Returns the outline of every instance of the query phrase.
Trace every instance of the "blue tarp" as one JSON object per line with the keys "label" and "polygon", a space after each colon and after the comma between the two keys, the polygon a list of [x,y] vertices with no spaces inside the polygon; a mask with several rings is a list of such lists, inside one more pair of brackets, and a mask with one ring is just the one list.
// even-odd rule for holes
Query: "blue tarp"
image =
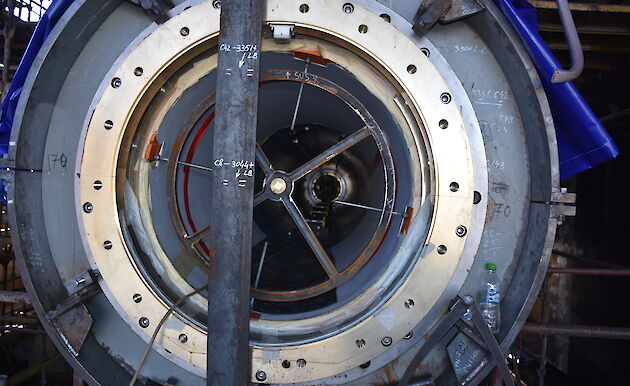
{"label": "blue tarp", "polygon": [[[572,83],[552,84],[551,79],[555,69],[560,67],[558,63],[537,33],[537,20],[535,10],[526,0],[494,0],[498,7],[507,17],[521,37],[539,73],[548,97],[555,123],[560,159],[561,178],[565,179],[617,156],[619,152],[610,136]],[[0,155],[6,154],[15,111],[25,79],[42,44],[63,13],[74,0],[54,0],[52,4],[39,23],[12,82],[2,107],[2,114],[0,118]]]}
{"label": "blue tarp", "polygon": [[613,158],[618,155],[619,151],[606,130],[576,88],[571,82],[556,84],[551,83],[551,79],[554,72],[560,65],[537,33],[538,27],[535,8],[525,0],[493,0],[506,16],[521,37],[537,69],[546,92],[554,120],[559,151],[561,179],[565,179]]}
{"label": "blue tarp", "polygon": [[7,95],[2,105],[0,120],[0,155],[7,154],[9,141],[16,108],[23,86],[29,71],[36,57],[46,38],[49,34],[60,18],[74,0],[53,0],[52,4],[41,18],[36,28],[9,88]]}

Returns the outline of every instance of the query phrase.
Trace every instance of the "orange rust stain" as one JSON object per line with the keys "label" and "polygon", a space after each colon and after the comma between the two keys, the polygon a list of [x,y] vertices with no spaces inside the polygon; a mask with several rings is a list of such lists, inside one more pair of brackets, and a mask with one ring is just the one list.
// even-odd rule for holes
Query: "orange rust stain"
{"label": "orange rust stain", "polygon": [[411,207],[407,207],[405,211],[405,217],[402,223],[401,228],[401,233],[406,234],[407,234],[409,228],[411,224],[411,221],[414,209]]}
{"label": "orange rust stain", "polygon": [[250,314],[249,319],[255,321],[260,319],[261,318],[261,314],[257,312],[251,311],[250,310]]}
{"label": "orange rust stain", "polygon": [[158,142],[157,137],[157,132],[158,131],[154,132],[148,145],[144,156],[145,159],[151,162],[156,160],[156,158],[159,154],[161,149],[161,144]]}
{"label": "orange rust stain", "polygon": [[487,224],[491,222],[493,220],[494,212],[493,208],[495,204],[495,201],[489,200],[488,199],[487,206],[487,215],[485,220],[485,224]]}
{"label": "orange rust stain", "polygon": [[328,59],[322,57],[321,52],[316,50],[294,50],[292,52],[295,57],[303,60],[310,59],[311,62],[324,66],[335,62]]}
{"label": "orange rust stain", "polygon": [[386,367],[385,368],[385,373],[387,381],[387,384],[392,384],[396,383],[397,380],[395,375],[389,365]]}

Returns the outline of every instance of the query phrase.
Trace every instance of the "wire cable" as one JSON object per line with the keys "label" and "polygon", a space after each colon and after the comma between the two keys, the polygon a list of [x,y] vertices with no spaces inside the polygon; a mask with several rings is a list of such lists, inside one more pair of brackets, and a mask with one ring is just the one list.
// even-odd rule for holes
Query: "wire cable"
{"label": "wire cable", "polygon": [[166,321],[170,315],[174,310],[180,306],[190,298],[195,295],[206,289],[206,287],[202,287],[186,295],[181,298],[169,308],[160,321],[157,326],[150,340],[142,358],[128,386],[134,386],[141,371],[141,370],[145,363],[151,350],[151,348],[156,339],[159,332]]}

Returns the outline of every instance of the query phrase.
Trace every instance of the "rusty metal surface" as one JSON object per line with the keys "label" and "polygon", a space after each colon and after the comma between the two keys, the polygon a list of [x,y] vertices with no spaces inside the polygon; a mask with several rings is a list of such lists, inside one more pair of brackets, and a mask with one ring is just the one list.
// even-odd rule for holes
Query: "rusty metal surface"
{"label": "rusty metal surface", "polygon": [[594,268],[577,268],[555,267],[550,267],[547,272],[551,274],[565,274],[584,275],[607,276],[630,276],[630,269],[616,269]]}
{"label": "rusty metal surface", "polygon": [[576,337],[610,339],[617,339],[630,340],[630,328],[611,327],[599,326],[577,325],[546,324],[526,323],[521,331],[525,334],[552,335],[562,335]]}
{"label": "rusty metal surface", "polygon": [[62,341],[75,356],[77,356],[82,347],[85,340],[93,324],[93,319],[84,304],[78,304],[78,305],[60,315],[51,322],[59,334]]}
{"label": "rusty metal surface", "polygon": [[0,303],[14,303],[31,304],[31,299],[27,292],[4,291],[0,291]]}

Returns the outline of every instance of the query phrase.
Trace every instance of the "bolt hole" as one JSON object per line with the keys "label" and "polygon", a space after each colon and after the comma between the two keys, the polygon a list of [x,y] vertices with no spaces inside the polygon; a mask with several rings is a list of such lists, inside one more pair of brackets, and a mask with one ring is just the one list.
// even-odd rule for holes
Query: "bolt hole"
{"label": "bolt hole", "polygon": [[179,342],[183,344],[187,343],[188,339],[187,335],[185,334],[180,334],[178,338]]}
{"label": "bolt hole", "polygon": [[354,7],[353,4],[349,3],[345,3],[342,8],[344,13],[349,14],[353,12],[354,11]]}
{"label": "bolt hole", "polygon": [[111,120],[107,120],[104,124],[104,128],[108,130],[111,130],[113,127],[113,122]]}
{"label": "bolt hole", "polygon": [[456,182],[452,182],[450,185],[450,190],[453,192],[457,192],[459,189],[459,184]]}
{"label": "bolt hole", "polygon": [[290,368],[291,364],[288,360],[283,360],[282,363],[282,367],[286,369]]}
{"label": "bolt hole", "polygon": [[142,297],[141,295],[136,293],[137,294],[134,294],[132,298],[135,303],[140,303],[142,301]]}
{"label": "bolt hole", "polygon": [[445,129],[448,128],[449,124],[447,120],[443,119],[439,121],[439,126],[441,129]]}
{"label": "bolt hole", "polygon": [[359,366],[362,369],[367,369],[371,364],[371,362],[369,361],[364,363]]}
{"label": "bolt hole", "polygon": [[410,309],[414,307],[415,303],[413,300],[414,299],[407,299],[404,303],[405,307],[408,309]]}
{"label": "bolt hole", "polygon": [[134,71],[134,75],[138,76],[139,77],[143,75],[143,68],[139,67],[137,67]]}
{"label": "bolt hole", "polygon": [[384,20],[389,23],[391,22],[391,19],[390,15],[384,13],[379,16]]}
{"label": "bolt hole", "polygon": [[302,13],[307,13],[309,11],[309,7],[308,4],[302,4],[301,6],[300,4],[299,11]]}
{"label": "bolt hole", "polygon": [[415,74],[417,71],[417,67],[414,65],[412,64],[407,67],[407,72],[410,74]]}
{"label": "bolt hole", "polygon": [[427,57],[430,57],[430,50],[426,48],[425,49],[424,47],[420,49],[423,54]]}
{"label": "bolt hole", "polygon": [[358,31],[363,34],[366,34],[368,31],[368,26],[363,24],[359,26]]}
{"label": "bolt hole", "polygon": [[297,366],[302,368],[306,366],[307,362],[306,360],[301,358],[297,360]]}
{"label": "bolt hole", "polygon": [[181,27],[180,34],[183,36],[188,36],[190,32],[190,29],[187,27],[183,27],[182,29]]}
{"label": "bolt hole", "polygon": [[360,348],[364,347],[366,344],[365,340],[363,339],[357,339],[355,343],[356,343],[357,347]]}
{"label": "bolt hole", "polygon": [[104,249],[109,250],[111,250],[113,246],[112,242],[108,240],[107,240],[105,241],[104,241],[103,245]]}
{"label": "bolt hole", "polygon": [[444,245],[439,245],[437,248],[437,252],[442,255],[446,254],[447,250],[447,247]]}
{"label": "bolt hole", "polygon": [[101,190],[103,186],[103,183],[99,180],[95,180],[93,184],[93,188],[96,190]]}
{"label": "bolt hole", "polygon": [[442,93],[440,96],[440,101],[441,99],[442,103],[447,104],[451,102],[452,98],[450,94],[448,93]]}
{"label": "bolt hole", "polygon": [[482,197],[479,191],[474,191],[473,198],[473,204],[477,204],[481,201]]}
{"label": "bolt hole", "polygon": [[114,88],[118,88],[121,87],[122,83],[122,80],[120,78],[116,77],[114,78],[113,78],[111,82],[111,86]]}

